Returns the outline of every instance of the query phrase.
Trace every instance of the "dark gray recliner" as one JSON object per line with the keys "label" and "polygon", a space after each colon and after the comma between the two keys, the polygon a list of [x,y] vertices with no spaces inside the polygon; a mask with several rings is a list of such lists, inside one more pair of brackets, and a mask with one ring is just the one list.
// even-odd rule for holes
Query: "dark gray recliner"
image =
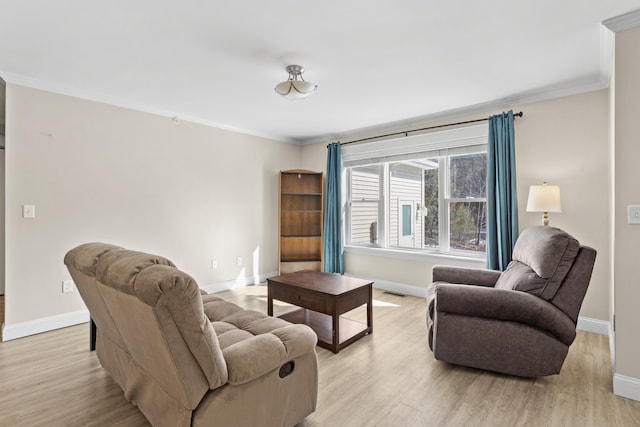
{"label": "dark gray recliner", "polygon": [[428,341],[436,359],[449,363],[524,377],[536,377],[559,373],[569,348],[576,336],[576,322],[590,279],[596,256],[596,250],[582,245],[573,237],[560,229],[548,226],[535,226],[523,230],[514,246],[513,259],[504,272],[443,266],[435,266],[432,272],[433,284],[428,288],[427,308]]}

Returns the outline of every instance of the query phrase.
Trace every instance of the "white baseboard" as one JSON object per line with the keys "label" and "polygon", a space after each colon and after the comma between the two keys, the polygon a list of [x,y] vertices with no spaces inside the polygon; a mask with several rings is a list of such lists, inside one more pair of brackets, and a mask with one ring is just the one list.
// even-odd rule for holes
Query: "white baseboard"
{"label": "white baseboard", "polygon": [[[8,325],[2,324],[2,340],[6,341],[53,330],[78,324],[88,322],[89,318],[88,309],[77,311]],[[409,295],[424,298],[426,297],[426,288],[402,283],[370,278],[357,275],[346,274],[347,276],[360,278],[373,281],[375,288],[404,295]],[[209,293],[216,293],[240,287],[263,282],[268,278],[276,276],[278,272],[269,272],[257,276],[241,277],[233,280],[204,285],[200,287]],[[579,317],[577,327],[578,329],[603,335],[609,335],[609,322],[583,317]]]}
{"label": "white baseboard", "polygon": [[216,293],[240,287],[265,282],[267,278],[273,277],[279,274],[276,272],[269,272],[257,276],[243,277],[238,278],[234,280],[220,282],[199,286],[204,290],[209,293]]}
{"label": "white baseboard", "polygon": [[[7,341],[66,327],[88,322],[89,320],[89,311],[85,309],[78,311],[21,322],[13,324],[2,324],[2,341]],[[271,272],[260,275],[248,277],[242,277],[235,280],[222,282],[201,286],[201,288],[210,293],[214,293],[243,286],[252,285],[256,283],[264,282],[267,278],[276,276],[278,272]]]}
{"label": "white baseboard", "polygon": [[609,324],[609,343],[611,362],[611,369],[612,373],[616,373],[616,363],[615,342],[615,338],[613,328],[611,322]]}
{"label": "white baseboard", "polygon": [[623,375],[618,374],[614,374],[613,379],[613,391],[615,395],[635,400],[640,402],[640,380],[632,377],[628,377]]}
{"label": "white baseboard", "polygon": [[89,320],[89,314],[88,310],[84,309],[78,311],[51,316],[13,324],[2,324],[2,341],[6,341],[24,337],[53,330],[88,322]]}
{"label": "white baseboard", "polygon": [[[374,288],[376,288],[395,293],[414,296],[424,298],[426,298],[426,287],[415,286],[402,283],[394,282],[345,273],[346,276],[354,277],[374,281]],[[578,318],[577,329],[602,335],[609,336],[609,323],[610,322],[581,316]]]}
{"label": "white baseboard", "polygon": [[373,287],[379,289],[403,295],[409,295],[424,298],[426,298],[426,287],[424,287],[389,281],[356,275],[345,273],[345,275],[350,277],[359,278],[365,280],[373,281]]}
{"label": "white baseboard", "polygon": [[610,335],[609,334],[609,322],[601,320],[580,316],[577,323],[577,329],[598,334],[606,336]]}

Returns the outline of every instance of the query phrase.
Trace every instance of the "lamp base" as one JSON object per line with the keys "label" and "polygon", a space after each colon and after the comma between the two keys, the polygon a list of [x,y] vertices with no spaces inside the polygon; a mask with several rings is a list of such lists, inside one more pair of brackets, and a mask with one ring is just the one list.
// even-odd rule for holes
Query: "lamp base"
{"label": "lamp base", "polygon": [[548,212],[543,212],[543,216],[542,223],[544,226],[548,226],[549,224],[549,217]]}

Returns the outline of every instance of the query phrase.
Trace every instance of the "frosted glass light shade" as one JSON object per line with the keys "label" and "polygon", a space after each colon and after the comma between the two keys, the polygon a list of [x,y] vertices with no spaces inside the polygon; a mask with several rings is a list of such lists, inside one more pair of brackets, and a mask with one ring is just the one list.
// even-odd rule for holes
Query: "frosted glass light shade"
{"label": "frosted glass light shade", "polygon": [[279,94],[290,100],[296,100],[305,98],[315,92],[317,88],[317,86],[309,82],[301,80],[287,80],[289,81],[282,82],[275,86],[275,91]]}
{"label": "frosted glass light shade", "polygon": [[288,80],[280,83],[274,88],[275,92],[289,100],[297,100],[305,98],[312,94],[316,91],[317,87],[318,86],[304,80],[302,76],[304,69],[301,65],[288,65],[285,69],[289,74]]}

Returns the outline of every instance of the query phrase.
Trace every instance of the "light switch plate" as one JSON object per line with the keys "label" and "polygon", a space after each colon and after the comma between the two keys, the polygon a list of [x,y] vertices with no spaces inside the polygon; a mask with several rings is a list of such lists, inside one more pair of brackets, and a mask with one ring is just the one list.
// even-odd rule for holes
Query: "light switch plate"
{"label": "light switch plate", "polygon": [[74,284],[73,280],[63,280],[62,283],[62,293],[66,293],[73,292],[74,288]]}
{"label": "light switch plate", "polygon": [[640,224],[640,205],[628,205],[627,209],[628,219],[628,224]]}

